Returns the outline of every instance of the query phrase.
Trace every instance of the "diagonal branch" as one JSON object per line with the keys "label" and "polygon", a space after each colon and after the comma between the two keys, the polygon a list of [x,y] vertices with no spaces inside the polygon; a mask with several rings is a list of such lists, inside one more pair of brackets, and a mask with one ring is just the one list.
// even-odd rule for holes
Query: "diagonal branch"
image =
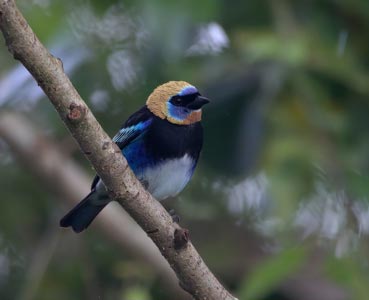
{"label": "diagonal branch", "polygon": [[179,249],[175,245],[175,234],[182,231],[174,222],[159,202],[154,199],[142,186],[131,171],[125,159],[118,148],[111,140],[101,127],[64,72],[61,60],[52,56],[40,42],[16,6],[14,0],[0,0],[0,28],[4,36],[8,49],[29,71],[46,94],[84,153],[91,163],[107,187],[112,198],[118,201],[152,239],[175,272],[180,282],[180,285],[196,299],[234,299],[219,282],[207,267],[191,243],[186,243]]}

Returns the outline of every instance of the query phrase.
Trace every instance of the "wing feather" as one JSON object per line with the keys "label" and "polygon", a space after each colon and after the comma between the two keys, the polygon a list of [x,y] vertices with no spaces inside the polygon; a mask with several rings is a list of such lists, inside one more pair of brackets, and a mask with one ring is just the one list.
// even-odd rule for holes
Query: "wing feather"
{"label": "wing feather", "polygon": [[[150,125],[153,120],[153,116],[151,112],[144,106],[134,114],[130,116],[128,120],[124,123],[122,127],[118,132],[113,138],[112,140],[117,144],[120,149],[122,149],[145,132],[145,131]],[[95,188],[100,179],[98,175],[96,175],[92,183],[91,190]]]}

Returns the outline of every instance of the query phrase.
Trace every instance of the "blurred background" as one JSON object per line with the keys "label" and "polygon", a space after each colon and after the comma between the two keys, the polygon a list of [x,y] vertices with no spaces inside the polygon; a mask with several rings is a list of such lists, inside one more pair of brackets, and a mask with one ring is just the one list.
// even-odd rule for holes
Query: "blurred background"
{"label": "blurred background", "polygon": [[[211,270],[239,299],[308,300],[368,299],[369,257],[369,139],[369,2],[365,0],[290,1],[286,0],[214,1],[142,1],[124,1],[18,0],[18,5],[36,34],[54,55],[62,59],[65,70],[105,130],[112,136],[127,117],[143,105],[146,98],[157,85],[170,80],[187,80],[213,101],[204,110],[205,143],[199,165],[191,182],[176,200],[164,204],[181,215],[181,225],[190,229],[191,240]],[[4,40],[0,37],[0,202],[0,299],[116,299],[143,300],[190,299],[177,289],[171,273],[137,227],[123,223],[125,216],[118,206],[113,205],[84,233],[78,235],[58,227],[59,219],[86,193],[94,172],[63,125],[53,108],[35,82],[7,51]]]}

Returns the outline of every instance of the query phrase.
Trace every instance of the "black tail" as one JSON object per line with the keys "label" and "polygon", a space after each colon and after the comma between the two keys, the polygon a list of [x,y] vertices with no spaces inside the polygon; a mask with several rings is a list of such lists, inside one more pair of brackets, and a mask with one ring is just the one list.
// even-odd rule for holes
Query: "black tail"
{"label": "black tail", "polygon": [[93,191],[89,194],[78,204],[67,214],[60,220],[60,227],[67,227],[71,226],[76,233],[78,233],[82,231],[88,227],[94,219],[106,205],[108,203],[104,203],[100,205],[96,205],[93,201],[95,197],[99,197],[95,191]]}

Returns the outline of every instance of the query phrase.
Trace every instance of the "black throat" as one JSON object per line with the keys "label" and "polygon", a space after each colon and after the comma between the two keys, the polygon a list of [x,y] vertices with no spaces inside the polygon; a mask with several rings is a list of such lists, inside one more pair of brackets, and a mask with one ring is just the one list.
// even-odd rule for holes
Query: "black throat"
{"label": "black throat", "polygon": [[196,160],[198,159],[203,143],[203,131],[201,123],[199,122],[187,125],[179,125],[171,123],[158,117],[154,116],[153,121],[145,137],[145,141],[146,145],[150,150],[155,159],[172,158],[178,158],[187,154]]}

